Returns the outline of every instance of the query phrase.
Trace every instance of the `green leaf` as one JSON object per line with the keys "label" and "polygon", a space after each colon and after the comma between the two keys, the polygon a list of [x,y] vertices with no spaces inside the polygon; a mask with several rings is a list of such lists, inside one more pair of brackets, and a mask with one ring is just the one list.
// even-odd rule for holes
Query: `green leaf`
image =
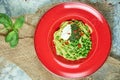
{"label": "green leaf", "polygon": [[17,46],[19,38],[18,35],[18,33],[14,31],[14,33],[12,37],[12,40],[9,42],[11,47],[13,47]]}
{"label": "green leaf", "polygon": [[25,21],[24,16],[20,16],[22,17],[17,18],[14,24],[14,29],[18,29],[22,27],[24,22]]}
{"label": "green leaf", "polygon": [[0,23],[4,25],[6,29],[11,29],[12,27],[12,21],[8,15],[1,13],[0,14]]}
{"label": "green leaf", "polygon": [[5,40],[6,42],[10,42],[12,39],[15,33],[16,32],[12,31],[10,32],[6,35]]}
{"label": "green leaf", "polygon": [[5,36],[5,41],[10,43],[11,48],[12,47],[15,47],[18,43],[18,33],[15,31],[11,31],[11,33],[10,31],[6,37]]}
{"label": "green leaf", "polygon": [[10,40],[10,45],[12,48],[16,46],[17,46],[19,39],[17,37],[15,40],[14,38],[11,42]]}

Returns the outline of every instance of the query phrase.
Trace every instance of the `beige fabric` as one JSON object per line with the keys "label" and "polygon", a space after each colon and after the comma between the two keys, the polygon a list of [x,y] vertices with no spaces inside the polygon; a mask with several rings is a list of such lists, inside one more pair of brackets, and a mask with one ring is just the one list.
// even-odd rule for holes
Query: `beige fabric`
{"label": "beige fabric", "polygon": [[[54,75],[50,73],[42,67],[42,65],[38,59],[36,55],[36,53],[34,47],[34,41],[33,36],[34,38],[34,32],[36,28],[36,25],[41,17],[45,11],[53,6],[53,5],[51,6],[47,6],[41,9],[37,12],[36,13],[36,14],[25,15],[26,17],[26,21],[24,25],[20,30],[19,33],[20,33],[19,36],[20,38],[18,46],[14,48],[13,49],[9,47],[9,44],[4,41],[4,37],[5,33],[0,33],[0,56],[2,56],[9,60],[13,62],[21,68],[34,80],[93,80],[92,77],[88,77],[83,79],[80,78],[76,79],[64,79]],[[108,61],[105,63],[113,64],[114,67],[114,64],[119,64],[116,66],[120,66],[118,61],[113,59],[114,58],[109,57]]]}

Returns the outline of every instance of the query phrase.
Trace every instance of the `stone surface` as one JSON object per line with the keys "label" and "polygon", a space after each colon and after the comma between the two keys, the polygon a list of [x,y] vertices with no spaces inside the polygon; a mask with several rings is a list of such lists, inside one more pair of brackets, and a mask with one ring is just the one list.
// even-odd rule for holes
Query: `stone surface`
{"label": "stone surface", "polygon": [[109,57],[105,64],[101,67],[103,68],[100,68],[97,72],[90,76],[95,80],[120,80],[120,75],[119,77],[120,73],[120,61],[118,61],[115,59],[111,57]]}
{"label": "stone surface", "polygon": [[11,16],[15,16],[22,15],[26,13],[27,14],[28,13],[32,13],[36,11],[37,11],[37,9],[45,4],[50,3],[52,2],[49,0],[13,0],[15,1],[11,0],[0,0],[0,5],[1,3],[0,7],[3,9],[0,9],[0,13],[1,12],[5,13]]}
{"label": "stone surface", "polygon": [[0,80],[32,80],[26,73],[17,66],[11,62],[6,60],[5,58],[1,57],[0,58]]}
{"label": "stone surface", "polygon": [[68,0],[13,0],[15,1],[11,0],[0,0],[0,9],[1,7],[0,12],[8,14],[10,16],[17,16],[25,14],[35,13],[38,9],[45,5],[47,5],[58,2],[63,2]]}

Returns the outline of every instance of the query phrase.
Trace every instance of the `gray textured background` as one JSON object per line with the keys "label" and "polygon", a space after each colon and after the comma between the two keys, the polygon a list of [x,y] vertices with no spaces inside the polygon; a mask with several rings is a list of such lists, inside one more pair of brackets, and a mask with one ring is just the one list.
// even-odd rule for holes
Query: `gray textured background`
{"label": "gray textured background", "polygon": [[38,9],[45,5],[47,5],[58,2],[63,2],[68,0],[0,0],[0,12],[5,13],[11,16],[17,16],[25,14],[35,13]]}

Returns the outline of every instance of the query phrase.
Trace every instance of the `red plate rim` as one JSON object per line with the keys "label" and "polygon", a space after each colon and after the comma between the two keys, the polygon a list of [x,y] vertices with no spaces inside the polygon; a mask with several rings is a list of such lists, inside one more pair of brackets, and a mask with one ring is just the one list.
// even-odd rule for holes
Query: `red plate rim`
{"label": "red plate rim", "polygon": [[[112,44],[111,37],[111,33],[110,28],[106,20],[105,19],[97,10],[86,4],[77,2],[66,2],[57,5],[46,12],[42,17],[37,26],[35,33],[34,40],[34,44],[36,52],[37,55],[39,59],[45,67],[48,70],[53,73],[62,77],[68,78],[72,78],[83,77],[87,76],[93,73],[99,69],[103,64],[107,58],[109,54],[111,47],[111,42]],[[89,54],[87,58],[86,59],[70,62],[72,61],[67,61],[64,59],[55,55],[54,56],[55,51],[52,43],[53,38],[53,34],[58,28],[61,22],[64,22],[62,21],[73,19],[73,18],[76,19],[81,20],[85,23],[86,23],[92,28],[93,32],[91,36],[92,36],[92,40],[93,46],[92,44],[92,49]]]}

